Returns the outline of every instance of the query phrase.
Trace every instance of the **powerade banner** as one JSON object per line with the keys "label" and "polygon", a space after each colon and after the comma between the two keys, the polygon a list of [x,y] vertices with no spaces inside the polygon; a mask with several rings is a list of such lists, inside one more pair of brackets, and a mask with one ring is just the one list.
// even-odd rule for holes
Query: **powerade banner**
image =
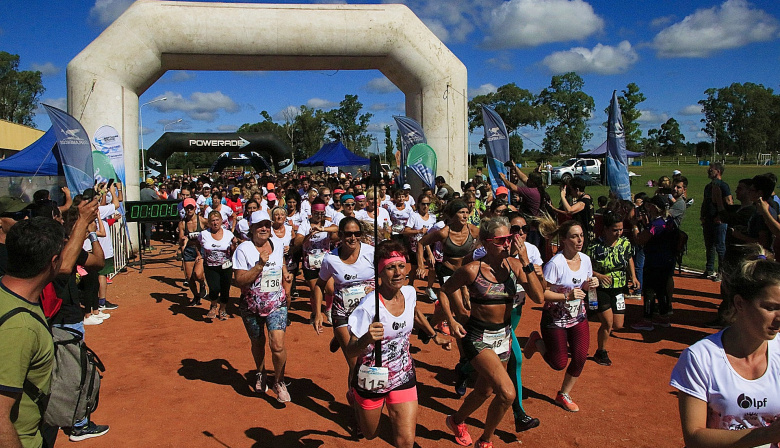
{"label": "powerade banner", "polygon": [[428,145],[424,143],[418,143],[411,148],[408,154],[407,163],[408,168],[412,170],[430,189],[435,189],[435,180],[437,168],[437,158],[433,149]]}
{"label": "powerade banner", "polygon": [[631,194],[627,162],[626,145],[622,118],[622,114],[620,109],[616,91],[614,91],[610,105],[608,120],[608,131],[606,161],[606,173],[607,181],[611,191],[618,197],[623,200],[631,200]]}
{"label": "powerade banner", "polygon": [[60,150],[61,161],[67,184],[73,197],[87,189],[94,188],[94,174],[92,154],[92,148],[87,133],[79,122],[73,117],[60,109],[44,104],[46,110],[52,123]]}
{"label": "powerade banner", "polygon": [[93,137],[93,141],[95,149],[93,153],[94,174],[95,178],[99,182],[104,182],[111,179],[125,184],[125,171],[123,149],[123,145],[120,137],[116,129],[111,126],[105,125],[97,130]]}
{"label": "powerade banner", "polygon": [[398,166],[402,168],[400,172],[401,174],[401,184],[405,183],[405,171],[404,167],[408,166],[407,160],[410,149],[414,146],[420,143],[427,143],[422,127],[418,122],[410,118],[402,116],[393,116],[400,132],[402,144],[400,150],[401,154]]}
{"label": "powerade banner", "polygon": [[503,185],[498,173],[507,174],[504,164],[509,161],[509,144],[508,135],[503,121],[494,109],[486,105],[482,105],[485,139],[487,143],[486,153],[487,165],[492,189],[494,193],[498,187]]}

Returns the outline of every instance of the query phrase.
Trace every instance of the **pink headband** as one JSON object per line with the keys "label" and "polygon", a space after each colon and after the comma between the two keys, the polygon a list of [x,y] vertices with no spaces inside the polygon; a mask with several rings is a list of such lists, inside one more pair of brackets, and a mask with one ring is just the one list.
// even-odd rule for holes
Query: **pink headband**
{"label": "pink headband", "polygon": [[313,204],[312,206],[312,210],[315,211],[325,211],[326,207],[325,204]]}
{"label": "pink headband", "polygon": [[357,200],[362,200],[366,198],[366,196],[362,194],[355,196],[356,201]]}
{"label": "pink headband", "polygon": [[390,253],[389,258],[385,258],[379,261],[378,266],[378,270],[381,271],[389,264],[396,262],[406,262],[405,257],[398,251]]}

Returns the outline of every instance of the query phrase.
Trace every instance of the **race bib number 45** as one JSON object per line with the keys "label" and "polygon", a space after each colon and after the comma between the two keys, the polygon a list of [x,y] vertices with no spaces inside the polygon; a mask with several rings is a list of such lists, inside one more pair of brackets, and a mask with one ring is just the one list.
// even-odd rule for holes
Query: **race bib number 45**
{"label": "race bib number 45", "polygon": [[380,390],[387,387],[389,376],[389,371],[387,367],[373,367],[361,365],[358,372],[358,386],[365,390],[372,391]]}

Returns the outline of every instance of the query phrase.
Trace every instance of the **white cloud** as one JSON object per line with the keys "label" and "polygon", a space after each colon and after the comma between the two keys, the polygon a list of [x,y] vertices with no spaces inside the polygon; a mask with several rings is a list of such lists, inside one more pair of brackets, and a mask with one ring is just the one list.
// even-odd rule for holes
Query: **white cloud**
{"label": "white cloud", "polygon": [[387,3],[405,3],[439,39],[445,42],[452,42],[456,43],[465,42],[470,34],[481,20],[479,15],[488,9],[488,5],[494,5],[498,0],[478,0],[445,2],[438,0],[382,0]]}
{"label": "white cloud", "polygon": [[213,92],[195,92],[191,94],[189,99],[185,99],[180,93],[168,92],[154,99],[167,97],[167,101],[160,101],[149,105],[159,111],[164,113],[177,111],[184,113],[192,119],[199,121],[213,122],[217,117],[220,110],[230,113],[235,113],[240,110],[240,106],[229,97],[218,91]]}
{"label": "white cloud", "polygon": [[701,140],[704,140],[709,141],[713,138],[711,136],[699,130],[699,131],[696,135],[697,138]]}
{"label": "white cloud", "polygon": [[653,125],[659,125],[666,122],[669,118],[668,114],[664,113],[660,113],[650,110],[640,110],[640,116],[637,120],[637,122],[642,123]]}
{"label": "white cloud", "polygon": [[55,66],[52,62],[47,62],[43,64],[33,63],[31,65],[31,69],[34,71],[40,71],[43,76],[50,76],[58,74],[60,71],[60,67]]}
{"label": "white cloud", "polygon": [[681,115],[699,115],[703,113],[702,110],[702,106],[698,104],[692,104],[694,105],[689,105],[680,110],[679,113]]}
{"label": "white cloud", "polygon": [[616,48],[608,45],[597,44],[592,50],[581,47],[576,47],[566,51],[556,52],[544,58],[542,62],[552,73],[557,74],[575,71],[581,74],[588,73],[596,73],[604,75],[623,73],[627,71],[639,58],[636,52],[628,41],[621,41]]}
{"label": "white cloud", "polygon": [[182,82],[191,80],[195,78],[196,74],[186,71],[175,71],[170,78],[171,81],[176,82]]}
{"label": "white cloud", "polygon": [[476,88],[468,89],[468,95],[469,99],[473,98],[479,95],[484,95],[495,92],[497,91],[497,87],[492,84],[488,83],[480,86]]}
{"label": "white cloud", "polygon": [[380,94],[397,92],[400,90],[389,80],[383,76],[371,80],[365,85],[365,89],[372,93],[378,93]]}
{"label": "white cloud", "polygon": [[319,109],[328,110],[338,106],[339,103],[319,98],[312,98],[307,101],[307,106],[312,108]]}
{"label": "white cloud", "polygon": [[583,39],[601,30],[604,25],[604,20],[596,14],[590,4],[581,0],[509,0],[491,11],[487,35],[483,43],[485,47],[493,49],[519,48],[530,47],[552,42],[561,42]]}
{"label": "white cloud", "polygon": [[661,31],[655,36],[652,45],[657,51],[658,58],[684,57],[701,58],[722,50],[741,47],[756,42],[773,40],[777,38],[780,24],[776,18],[760,9],[752,9],[750,4],[744,0],[728,0],[721,5],[706,9],[699,9],[679,22]]}
{"label": "white cloud", "polygon": [[391,106],[387,103],[377,103],[370,106],[369,105],[369,110],[376,112],[388,110],[387,109]]}
{"label": "white cloud", "polygon": [[[67,109],[67,97],[62,97],[58,98],[50,98],[42,100],[40,104],[44,104],[55,107],[64,111],[68,110]],[[41,107],[40,109],[42,113],[45,113],[45,110]]]}
{"label": "white cloud", "polygon": [[273,115],[272,118],[277,121],[285,121],[294,119],[294,117],[300,114],[300,110],[298,107],[290,105]]}
{"label": "white cloud", "polygon": [[485,61],[486,63],[495,67],[496,69],[504,71],[510,71],[514,69],[513,65],[510,60],[510,56],[505,52],[495,57],[490,58]]}
{"label": "white cloud", "polygon": [[90,18],[98,24],[102,26],[107,26],[122,14],[135,0],[96,0],[94,5],[90,10]]}
{"label": "white cloud", "polygon": [[239,127],[235,125],[223,124],[224,125],[219,125],[217,128],[218,131],[223,132],[235,132],[238,128]]}
{"label": "white cloud", "polygon": [[650,25],[655,28],[658,28],[663,27],[671,23],[676,19],[676,15],[669,15],[667,16],[657,17],[650,22]]}
{"label": "white cloud", "polygon": [[385,111],[393,113],[405,113],[405,104],[402,102],[398,103],[376,103],[369,106],[369,110],[373,112],[380,112]]}

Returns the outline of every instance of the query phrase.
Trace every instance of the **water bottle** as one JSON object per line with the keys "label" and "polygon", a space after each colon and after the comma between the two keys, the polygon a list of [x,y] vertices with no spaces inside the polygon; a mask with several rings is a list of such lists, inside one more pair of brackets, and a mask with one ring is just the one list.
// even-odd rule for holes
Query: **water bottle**
{"label": "water bottle", "polygon": [[589,286],[588,293],[588,308],[591,310],[596,310],[598,309],[598,305],[597,288],[592,286]]}

